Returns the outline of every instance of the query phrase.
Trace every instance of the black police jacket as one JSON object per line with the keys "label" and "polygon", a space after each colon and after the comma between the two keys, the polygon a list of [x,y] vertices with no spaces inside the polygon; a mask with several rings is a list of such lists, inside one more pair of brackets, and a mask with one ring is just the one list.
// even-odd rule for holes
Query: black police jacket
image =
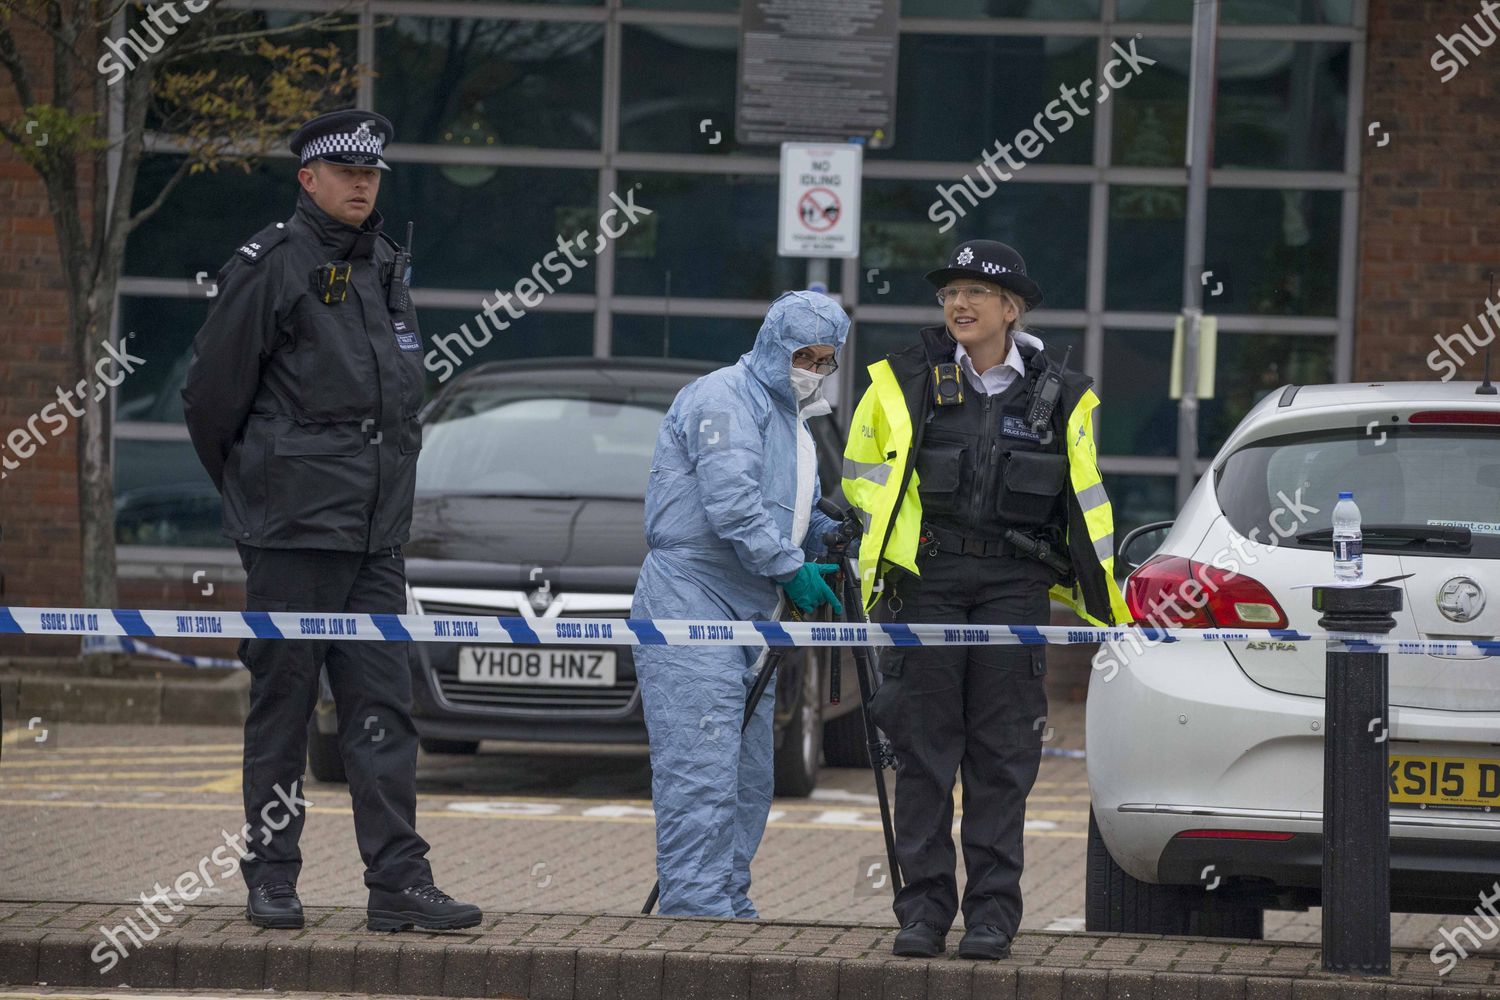
{"label": "black police jacket", "polygon": [[[417,415],[423,395],[420,334],[414,309],[389,310],[386,298],[397,245],[381,232],[378,212],[357,229],[331,218],[301,191],[293,218],[262,230],[241,247],[218,274],[218,293],[206,322],[196,335],[182,396],[187,427],[199,458],[223,497],[222,533],[235,542],[270,548],[308,548],[373,552],[404,543],[408,538],[421,433]],[[322,302],[318,269],[335,260],[351,264],[343,301]]]}
{"label": "black police jacket", "polygon": [[[914,435],[897,500],[898,508],[922,449],[933,409],[933,364],[955,360],[956,343],[944,325],[936,325],[919,330],[920,342],[890,355],[886,358],[903,393]],[[1071,582],[1076,581],[1088,610],[1102,622],[1113,622],[1109,587],[1090,538],[1080,501],[1069,483],[1066,487],[1065,516],[1066,554],[1075,571]],[[1065,430],[1068,418],[1093,383],[1092,377],[1072,369],[1063,371],[1061,393],[1051,421],[1051,440],[1064,442],[1063,451],[1066,455]],[[1029,345],[1017,345],[1030,379],[1047,360]],[[893,510],[887,523],[893,528],[898,518]],[[889,529],[880,551],[889,540]]]}

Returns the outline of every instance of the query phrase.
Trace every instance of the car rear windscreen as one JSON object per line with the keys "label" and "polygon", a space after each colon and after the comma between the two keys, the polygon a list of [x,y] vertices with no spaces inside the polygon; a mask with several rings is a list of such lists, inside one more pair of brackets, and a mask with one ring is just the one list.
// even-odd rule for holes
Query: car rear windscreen
{"label": "car rear windscreen", "polygon": [[[1355,427],[1260,440],[1238,450],[1228,458],[1216,476],[1216,496],[1231,525],[1244,536],[1255,530],[1264,539],[1276,525],[1298,520],[1295,534],[1330,528],[1332,512],[1340,491],[1353,491],[1363,526],[1462,527],[1473,533],[1469,557],[1500,558],[1500,436],[1494,428],[1385,426]],[[1399,546],[1414,552],[1436,552],[1440,548],[1419,543]],[[1365,549],[1383,549],[1366,532]]]}
{"label": "car rear windscreen", "polygon": [[424,421],[422,450],[418,464],[416,489],[419,493],[505,496],[643,498],[659,428],[674,393],[633,394],[629,399],[570,396],[556,393],[540,396],[536,388],[486,388],[460,393]]}

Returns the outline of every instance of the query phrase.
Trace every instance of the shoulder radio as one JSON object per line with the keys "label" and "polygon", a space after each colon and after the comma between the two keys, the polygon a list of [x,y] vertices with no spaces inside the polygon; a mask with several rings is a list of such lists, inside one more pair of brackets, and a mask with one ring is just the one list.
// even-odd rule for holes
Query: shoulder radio
{"label": "shoulder radio", "polygon": [[405,245],[399,248],[395,255],[388,290],[388,308],[394,312],[404,311],[409,306],[409,294],[412,269],[412,256],[411,251],[414,223],[408,222]]}
{"label": "shoulder radio", "polygon": [[1067,350],[1061,363],[1055,363],[1049,359],[1044,370],[1034,385],[1025,418],[1026,422],[1032,430],[1039,433],[1050,424],[1054,412],[1062,390],[1063,378],[1072,349],[1071,345]]}

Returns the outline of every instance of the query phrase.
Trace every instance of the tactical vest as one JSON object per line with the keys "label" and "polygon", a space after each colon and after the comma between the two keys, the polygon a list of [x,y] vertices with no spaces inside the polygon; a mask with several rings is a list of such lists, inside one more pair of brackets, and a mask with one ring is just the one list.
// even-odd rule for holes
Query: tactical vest
{"label": "tactical vest", "polygon": [[1068,472],[1062,435],[1050,427],[1034,432],[1024,418],[1040,369],[1028,363],[1026,378],[1017,377],[1000,394],[990,395],[979,391],[964,377],[962,404],[931,407],[915,464],[924,520],[938,529],[982,541],[998,540],[1008,528],[1062,538],[1066,514],[1062,503]]}

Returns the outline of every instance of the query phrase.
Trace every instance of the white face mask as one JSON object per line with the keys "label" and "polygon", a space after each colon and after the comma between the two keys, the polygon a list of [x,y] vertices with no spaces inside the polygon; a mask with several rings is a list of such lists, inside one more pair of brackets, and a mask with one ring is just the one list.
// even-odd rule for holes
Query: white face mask
{"label": "white face mask", "polygon": [[790,372],[791,385],[796,398],[800,401],[805,400],[816,392],[826,375],[793,366]]}

